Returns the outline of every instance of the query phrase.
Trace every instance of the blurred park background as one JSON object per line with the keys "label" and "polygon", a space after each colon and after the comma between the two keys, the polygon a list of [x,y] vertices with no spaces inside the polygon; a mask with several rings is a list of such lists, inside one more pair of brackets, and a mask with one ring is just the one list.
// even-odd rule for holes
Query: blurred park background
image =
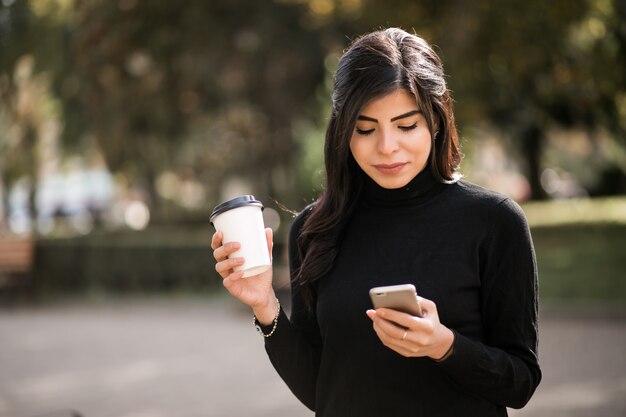
{"label": "blurred park background", "polygon": [[[330,107],[330,86],[339,55],[354,37],[377,28],[395,26],[413,30],[434,44],[444,63],[453,97],[465,156],[461,171],[467,179],[511,196],[523,206],[531,225],[539,267],[542,307],[562,311],[585,311],[623,323],[626,297],[626,0],[493,1],[337,0],[187,0],[0,0],[0,305],[0,315],[40,309],[70,300],[83,306],[156,297],[192,300],[190,305],[223,303],[220,279],[215,273],[209,245],[212,230],[207,217],[216,204],[238,194],[253,194],[265,203],[265,220],[275,231],[276,286],[288,292],[284,244],[293,215],[316,197],[323,183],[322,151],[325,123]],[[12,335],[0,333],[0,370],[3,366],[2,346]],[[0,392],[0,415],[10,401]]]}

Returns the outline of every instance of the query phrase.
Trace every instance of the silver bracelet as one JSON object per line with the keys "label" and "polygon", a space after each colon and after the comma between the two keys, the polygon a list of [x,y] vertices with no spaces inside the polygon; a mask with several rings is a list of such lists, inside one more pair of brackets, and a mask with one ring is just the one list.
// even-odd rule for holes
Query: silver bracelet
{"label": "silver bracelet", "polygon": [[257,318],[253,314],[253,323],[258,332],[264,337],[267,338],[271,336],[275,333],[277,326],[278,320],[280,313],[280,303],[278,299],[276,299],[277,305],[277,311],[275,317],[273,321],[273,326],[271,330],[268,334],[263,333],[263,331]]}

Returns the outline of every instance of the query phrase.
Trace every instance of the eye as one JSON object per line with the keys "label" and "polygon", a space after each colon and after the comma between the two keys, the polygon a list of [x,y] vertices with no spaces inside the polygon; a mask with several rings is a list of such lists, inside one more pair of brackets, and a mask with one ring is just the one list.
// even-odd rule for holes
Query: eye
{"label": "eye", "polygon": [[356,131],[358,134],[366,136],[369,135],[374,132],[375,129],[373,128],[365,130],[357,128],[356,127]]}
{"label": "eye", "polygon": [[417,126],[417,122],[416,122],[409,126],[398,126],[399,129],[406,132],[415,129]]}

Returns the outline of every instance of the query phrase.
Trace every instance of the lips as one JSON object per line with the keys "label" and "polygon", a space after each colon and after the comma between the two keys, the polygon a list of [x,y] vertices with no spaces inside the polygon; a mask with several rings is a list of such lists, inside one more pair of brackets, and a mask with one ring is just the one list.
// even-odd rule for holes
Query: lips
{"label": "lips", "polygon": [[405,162],[398,162],[400,163],[384,164],[378,164],[374,165],[375,168],[384,173],[388,174],[392,174],[400,172],[407,163]]}

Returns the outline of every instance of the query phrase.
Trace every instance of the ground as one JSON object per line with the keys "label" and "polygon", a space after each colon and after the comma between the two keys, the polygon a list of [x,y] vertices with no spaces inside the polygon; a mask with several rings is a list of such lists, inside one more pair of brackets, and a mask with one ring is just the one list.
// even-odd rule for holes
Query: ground
{"label": "ground", "polygon": [[[312,413],[297,401],[275,373],[265,355],[262,338],[254,330],[249,312],[227,297],[185,297],[151,299],[91,300],[57,302],[36,307],[20,306],[0,309],[0,417],[69,417],[71,410],[79,411],[83,417],[202,417],[222,416],[313,417]],[[626,315],[597,309],[569,311],[553,309],[542,311],[540,325],[540,358],[545,378],[526,409],[509,411],[513,417],[616,417],[626,415]]]}

